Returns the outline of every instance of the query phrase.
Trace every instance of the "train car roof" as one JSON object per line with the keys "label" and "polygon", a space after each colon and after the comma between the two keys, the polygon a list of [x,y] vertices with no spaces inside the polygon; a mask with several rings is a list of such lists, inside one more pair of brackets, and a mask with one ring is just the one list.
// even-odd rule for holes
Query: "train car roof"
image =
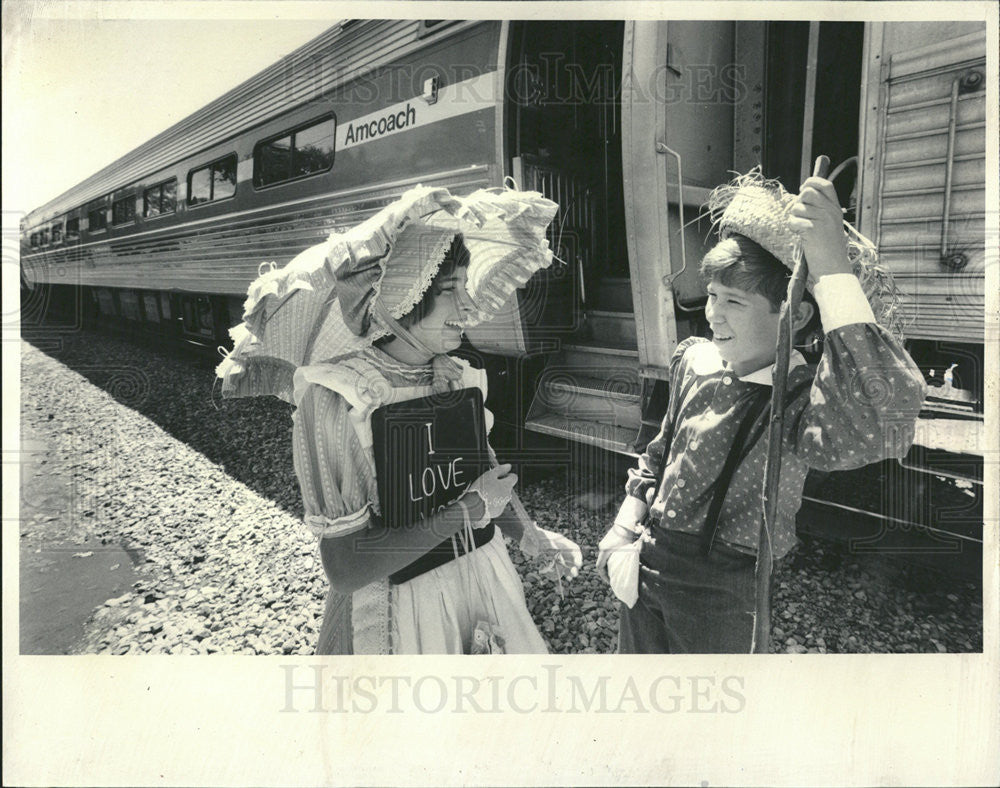
{"label": "train car roof", "polygon": [[[24,227],[33,228],[212,146],[239,135],[280,113],[291,110],[399,57],[408,51],[423,44],[422,20],[343,20],[291,53],[53,199],[33,210],[25,218]],[[461,23],[448,26],[447,34],[474,23]]]}

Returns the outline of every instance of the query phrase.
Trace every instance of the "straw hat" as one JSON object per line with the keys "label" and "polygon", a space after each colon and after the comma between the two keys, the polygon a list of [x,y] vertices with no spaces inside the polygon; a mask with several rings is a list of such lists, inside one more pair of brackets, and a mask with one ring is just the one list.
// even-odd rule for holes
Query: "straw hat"
{"label": "straw hat", "polygon": [[[706,206],[721,241],[737,233],[750,238],[792,270],[800,253],[799,236],[787,224],[796,197],[785,190],[779,181],[765,178],[758,167],[711,191]],[[889,269],[879,263],[875,245],[848,223],[844,222],[849,260],[880,325],[901,337],[903,322],[898,291]]]}

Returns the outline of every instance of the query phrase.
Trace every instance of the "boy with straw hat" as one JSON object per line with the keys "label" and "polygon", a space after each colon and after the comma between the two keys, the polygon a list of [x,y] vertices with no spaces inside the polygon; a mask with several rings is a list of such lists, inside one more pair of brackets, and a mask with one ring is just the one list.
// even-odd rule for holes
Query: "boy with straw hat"
{"label": "boy with straw hat", "polygon": [[613,525],[599,545],[598,568],[622,602],[618,650],[623,653],[748,653],[754,636],[755,570],[763,511],[763,483],[768,441],[760,439],[766,428],[780,308],[797,254],[808,259],[810,291],[791,318],[792,331],[802,336],[820,323],[825,342],[819,364],[809,365],[797,350],[791,356],[784,413],[776,521],[768,523],[766,545],[777,560],[795,545],[795,518],[808,468],[839,471],[906,454],[925,393],[924,378],[899,341],[898,300],[888,272],[879,266],[872,245],[845,222],[831,181],[821,177],[807,178],[796,197],[755,171],[713,191],[708,205],[721,239],[700,264],[708,293],[706,315],[713,339],[692,338],[680,343],[670,363],[669,402],[661,429],[629,474],[625,498]]}

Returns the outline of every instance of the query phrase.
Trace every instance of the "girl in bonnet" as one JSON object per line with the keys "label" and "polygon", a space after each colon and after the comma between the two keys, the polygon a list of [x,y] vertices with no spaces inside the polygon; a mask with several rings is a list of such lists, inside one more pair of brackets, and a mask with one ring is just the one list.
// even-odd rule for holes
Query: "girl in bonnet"
{"label": "girl in bonnet", "polygon": [[[541,265],[529,265],[509,247],[480,266],[472,275],[493,294],[473,299],[469,291],[470,255],[465,238],[453,228],[437,227],[415,219],[390,242],[373,243],[379,253],[365,255],[349,244],[335,269],[336,299],[329,312],[351,332],[332,345],[333,355],[321,363],[298,367],[294,376],[293,452],[309,528],[319,537],[322,561],[330,586],[318,647],[319,654],[368,653],[543,653],[547,649],[528,612],[520,580],[510,560],[502,533],[518,543],[526,553],[552,559],[551,572],[575,577],[581,560],[580,549],[570,539],[542,529],[526,518],[513,492],[517,478],[506,464],[497,464],[470,484],[459,498],[421,522],[421,528],[394,528],[381,517],[372,447],[371,414],[377,407],[446,391],[477,387],[486,395],[486,373],[447,355],[461,344],[463,327],[485,318]],[[485,411],[487,430],[493,417]]]}

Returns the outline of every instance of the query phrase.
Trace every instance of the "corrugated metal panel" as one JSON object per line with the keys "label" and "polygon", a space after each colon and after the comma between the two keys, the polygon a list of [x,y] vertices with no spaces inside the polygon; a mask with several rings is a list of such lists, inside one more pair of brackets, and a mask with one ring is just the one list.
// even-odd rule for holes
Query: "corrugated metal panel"
{"label": "corrugated metal panel", "polygon": [[907,336],[983,341],[984,312],[985,200],[985,34],[974,34],[890,54],[883,78],[879,125],[883,137],[879,156],[877,240],[882,261],[894,271],[910,321]]}
{"label": "corrugated metal panel", "polygon": [[[426,44],[429,37],[418,39],[420,20],[379,20],[358,22],[345,31],[336,26],[280,61],[173,126],[63,194],[29,214],[29,224],[36,218],[45,221],[227,139],[233,138],[271,117],[328,94],[351,80],[393,61]],[[442,36],[450,35],[478,23],[460,23],[443,30]]]}
{"label": "corrugated metal panel", "polygon": [[[597,241],[595,234],[596,220],[595,194],[591,184],[579,177],[538,161],[532,161],[526,157],[520,157],[520,174],[514,174],[520,188],[531,191],[537,191],[558,204],[560,208],[557,217],[549,227],[547,233],[550,246],[558,254],[568,254],[571,260],[579,259],[585,271],[590,268]],[[569,251],[559,250],[559,244],[570,244],[574,247]]]}

